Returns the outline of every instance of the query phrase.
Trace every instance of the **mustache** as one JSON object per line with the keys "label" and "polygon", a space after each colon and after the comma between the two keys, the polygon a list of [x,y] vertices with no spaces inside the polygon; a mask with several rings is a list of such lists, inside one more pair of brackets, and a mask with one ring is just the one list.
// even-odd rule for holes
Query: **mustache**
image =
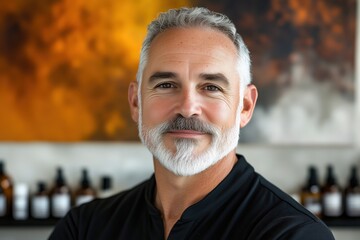
{"label": "mustache", "polygon": [[174,119],[169,121],[162,124],[160,131],[161,133],[165,133],[170,131],[183,130],[189,130],[201,132],[209,134],[214,135],[218,134],[219,132],[218,128],[211,125],[211,124],[203,122],[197,118],[191,117],[193,118],[185,118],[181,116],[179,116]]}

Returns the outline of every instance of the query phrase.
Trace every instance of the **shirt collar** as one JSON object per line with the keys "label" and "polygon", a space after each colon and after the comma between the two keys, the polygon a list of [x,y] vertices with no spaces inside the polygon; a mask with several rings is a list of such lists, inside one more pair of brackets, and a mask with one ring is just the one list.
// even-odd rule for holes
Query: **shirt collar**
{"label": "shirt collar", "polygon": [[[182,215],[180,220],[185,221],[190,221],[215,210],[221,208],[222,205],[232,198],[233,195],[241,190],[241,186],[249,179],[249,175],[254,171],[251,165],[246,162],[245,158],[241,155],[237,155],[238,160],[235,164],[233,168],[227,176],[210,192],[201,200],[187,208]],[[155,194],[155,187],[156,183],[154,174],[150,179],[148,184],[146,188],[145,199],[148,209],[149,213],[152,215],[161,215],[160,211],[154,206]]]}

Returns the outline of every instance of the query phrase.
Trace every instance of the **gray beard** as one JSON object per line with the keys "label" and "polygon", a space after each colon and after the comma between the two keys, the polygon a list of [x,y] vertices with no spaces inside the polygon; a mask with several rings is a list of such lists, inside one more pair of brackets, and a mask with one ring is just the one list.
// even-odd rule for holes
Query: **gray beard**
{"label": "gray beard", "polygon": [[[148,148],[153,155],[155,159],[159,161],[164,167],[176,175],[181,176],[191,176],[200,173],[218,162],[235,149],[238,143],[240,130],[240,108],[238,108],[236,122],[233,127],[228,129],[223,132],[218,128],[210,124],[199,121],[201,120],[196,119],[192,121],[188,120],[175,120],[160,124],[154,128],[150,129],[143,125],[141,119],[139,119],[139,135],[141,140]],[[211,142],[207,149],[199,153],[195,153],[195,150],[199,140],[191,139],[177,139],[173,142],[176,148],[175,154],[166,147],[163,141],[163,135],[170,129],[187,129],[198,130],[210,134],[211,138]]]}

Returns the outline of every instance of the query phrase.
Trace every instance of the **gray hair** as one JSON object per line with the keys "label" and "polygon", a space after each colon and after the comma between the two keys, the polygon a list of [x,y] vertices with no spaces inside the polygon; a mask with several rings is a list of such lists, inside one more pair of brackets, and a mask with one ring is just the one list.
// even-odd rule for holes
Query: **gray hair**
{"label": "gray hair", "polygon": [[246,46],[241,37],[237,32],[235,26],[229,18],[222,14],[211,11],[205,8],[195,7],[197,8],[188,8],[172,9],[159,15],[158,18],[153,21],[149,24],[147,34],[144,40],[141,51],[137,75],[137,80],[140,86],[141,85],[142,77],[145,66],[147,62],[150,46],[154,38],[159,34],[167,30],[167,29],[185,27],[206,27],[217,30],[227,35],[234,44],[236,46],[238,58],[238,71],[240,76],[241,88],[239,88],[243,91],[246,85],[250,84],[251,80],[249,51]]}

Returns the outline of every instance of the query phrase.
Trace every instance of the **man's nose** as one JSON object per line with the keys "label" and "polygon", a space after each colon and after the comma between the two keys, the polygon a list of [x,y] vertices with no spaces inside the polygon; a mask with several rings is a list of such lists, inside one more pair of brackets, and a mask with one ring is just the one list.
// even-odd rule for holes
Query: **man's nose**
{"label": "man's nose", "polygon": [[184,118],[188,118],[198,116],[201,114],[201,106],[199,97],[196,91],[197,90],[183,90],[181,94],[179,103],[178,108],[178,114],[182,115]]}

